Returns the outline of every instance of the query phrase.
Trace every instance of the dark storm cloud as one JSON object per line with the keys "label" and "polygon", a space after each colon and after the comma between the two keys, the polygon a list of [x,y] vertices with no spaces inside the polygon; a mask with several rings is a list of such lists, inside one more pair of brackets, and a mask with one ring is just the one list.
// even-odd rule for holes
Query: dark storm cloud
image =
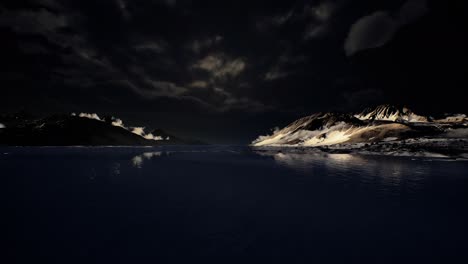
{"label": "dark storm cloud", "polygon": [[412,22],[424,15],[427,11],[427,7],[426,0],[408,0],[401,8],[397,14],[392,15],[385,11],[378,11],[370,15],[360,18],[357,22],[353,24],[345,43],[345,49],[347,56],[352,55],[357,52],[363,50],[382,46],[392,39],[395,33],[400,27]]}
{"label": "dark storm cloud", "polygon": [[[47,80],[46,88],[52,96],[68,97],[70,89],[91,95],[99,94],[95,90],[110,83],[120,83],[127,87],[129,93],[147,100],[154,100],[159,97],[194,97],[196,101],[222,111],[233,109],[245,109],[258,110],[271,108],[269,101],[261,102],[262,95],[268,93],[260,82],[265,80],[272,81],[289,76],[296,71],[289,66],[297,64],[294,60],[305,58],[301,51],[290,51],[286,56],[284,50],[266,49],[264,53],[251,53],[246,45],[246,49],[233,47],[232,43],[236,42],[243,38],[252,38],[247,31],[243,36],[237,35],[242,31],[223,28],[211,28],[212,20],[217,18],[223,26],[222,17],[213,17],[208,20],[200,19],[200,12],[205,12],[193,3],[186,1],[129,1],[125,0],[83,1],[84,2],[42,0],[29,2],[37,4],[37,8],[20,8],[5,11],[0,21],[2,25],[8,27],[19,35],[37,35],[45,38],[49,42],[62,47],[66,52],[46,47],[41,43],[20,41],[19,47],[24,54],[40,53],[55,57],[63,64],[58,67],[47,67],[48,75],[43,75]],[[310,39],[310,29],[314,23],[319,27],[327,22],[335,8],[335,1],[295,4],[289,15],[282,17],[273,14],[272,18],[279,24],[293,23],[298,25],[302,23],[303,31],[298,33],[298,38]],[[269,62],[265,60],[271,51],[278,60]],[[188,24],[201,28],[201,32],[193,30]],[[226,12],[229,6],[225,9],[219,8],[215,12]],[[254,20],[261,16],[253,14],[250,18]],[[106,100],[113,97],[111,93],[105,96]],[[261,41],[253,45],[262,45]]]}
{"label": "dark storm cloud", "polygon": [[[23,53],[48,53],[58,57],[66,67],[52,68],[46,68],[50,73],[48,84],[50,90],[54,86],[62,86],[61,90],[50,91],[52,96],[72,94],[68,89],[87,93],[91,96],[99,93],[92,91],[106,83],[123,82],[129,91],[145,99],[153,99],[157,97],[173,97],[182,96],[186,89],[173,81],[177,77],[164,73],[171,71],[170,67],[186,67],[176,62],[177,58],[173,58],[167,51],[169,44],[160,37],[135,35],[131,33],[132,22],[122,22],[132,20],[131,8],[125,0],[116,1],[102,1],[98,4],[87,2],[79,6],[71,2],[64,2],[60,5],[52,1],[41,1],[37,3],[44,4],[58,8],[57,12],[53,13],[44,8],[9,10],[3,11],[0,21],[0,25],[9,28],[17,34],[24,36],[34,35],[44,37],[49,42],[68,48],[70,52],[62,53],[57,49],[51,50],[40,43],[20,42],[19,47]],[[98,19],[90,16],[98,13],[111,14],[105,16],[102,21],[90,24],[90,20]],[[162,56],[152,58],[147,56],[147,52],[158,53]],[[71,29],[72,33],[68,35],[60,31],[66,27]],[[172,2],[161,1],[161,4],[168,4],[171,8],[176,3]],[[200,99],[191,102],[199,103]]]}
{"label": "dark storm cloud", "polygon": [[[116,1],[98,5],[89,4],[93,8],[88,10],[89,6],[82,6],[76,7],[82,17],[88,17],[88,12],[96,13],[96,9],[105,11],[116,9],[121,10],[106,16],[106,24],[110,25],[110,30],[97,28],[84,19],[76,28],[83,31],[90,48],[94,51],[99,60],[107,60],[104,66],[109,74],[106,78],[115,81],[127,83],[131,91],[145,99],[152,100],[157,97],[189,97],[200,96],[193,102],[200,102],[222,111],[232,108],[245,107],[255,101],[229,90],[238,80],[238,76],[243,72],[246,65],[246,59],[241,57],[236,58],[221,49],[220,45],[224,38],[217,34],[193,34],[181,24],[177,24],[178,19],[185,16],[175,9],[180,4],[173,1],[160,1],[154,4],[150,2],[139,6],[135,2],[125,1]],[[212,92],[211,96],[202,95],[197,91],[191,91],[194,86],[200,86],[200,81],[210,84],[210,89],[203,92]],[[177,32],[165,32],[161,28],[163,23],[176,24],[172,29]],[[149,13],[146,9],[160,13],[171,12],[175,15],[157,18],[157,14]],[[146,23],[154,24],[156,28],[146,29]],[[143,25],[142,17],[147,17]],[[179,37],[185,33],[189,33],[184,37]],[[230,81],[228,87],[224,82]],[[103,82],[102,78],[95,82]],[[190,49],[184,51],[185,46]],[[215,53],[215,49],[221,50]],[[158,8],[153,10],[149,7]]]}

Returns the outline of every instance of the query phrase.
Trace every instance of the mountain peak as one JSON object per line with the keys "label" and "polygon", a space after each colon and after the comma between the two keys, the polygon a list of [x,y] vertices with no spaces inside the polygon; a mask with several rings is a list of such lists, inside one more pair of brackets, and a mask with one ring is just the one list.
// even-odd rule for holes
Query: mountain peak
{"label": "mountain peak", "polygon": [[384,104],[373,108],[367,108],[360,113],[355,115],[355,117],[361,120],[366,120],[375,121],[373,120],[381,121],[404,122],[428,122],[428,118],[424,116],[417,115],[408,108],[406,107],[398,107],[394,105],[388,104]]}

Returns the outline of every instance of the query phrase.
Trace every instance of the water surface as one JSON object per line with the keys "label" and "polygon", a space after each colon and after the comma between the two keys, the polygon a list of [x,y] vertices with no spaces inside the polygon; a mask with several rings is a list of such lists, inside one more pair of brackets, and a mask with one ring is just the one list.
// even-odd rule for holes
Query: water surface
{"label": "water surface", "polygon": [[468,162],[391,157],[381,157],[319,153],[299,154],[275,152],[256,152],[246,147],[220,146],[198,147],[161,147],[135,148],[114,147],[102,148],[75,147],[71,148],[0,148],[0,170],[5,201],[7,252],[18,263],[199,263],[345,263],[468,263]]}

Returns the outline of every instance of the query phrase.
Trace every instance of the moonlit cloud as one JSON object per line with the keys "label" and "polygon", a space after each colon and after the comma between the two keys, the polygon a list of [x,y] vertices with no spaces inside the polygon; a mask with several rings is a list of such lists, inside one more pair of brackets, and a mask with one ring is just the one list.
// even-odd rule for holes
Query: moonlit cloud
{"label": "moonlit cloud", "polygon": [[221,76],[219,77],[229,76],[227,75],[232,76],[234,77],[238,75],[243,72],[246,66],[246,64],[243,60],[238,58],[231,61],[226,62],[222,68],[215,72],[215,76]]}
{"label": "moonlit cloud", "polygon": [[268,81],[272,81],[284,78],[288,76],[289,74],[288,72],[282,71],[278,68],[276,67],[266,73],[264,77],[265,80]]}
{"label": "moonlit cloud", "polygon": [[408,0],[394,16],[384,11],[379,11],[361,18],[352,25],[344,45],[345,53],[349,56],[363,50],[379,47],[384,45],[393,38],[394,34],[403,26],[413,22],[427,13],[428,9],[426,0]]}
{"label": "moonlit cloud", "polygon": [[353,24],[345,43],[345,51],[348,56],[353,54],[359,51],[371,48],[379,47],[383,45],[393,38],[393,36],[397,29],[397,25],[393,19],[385,12],[380,11],[367,16],[363,17]]}
{"label": "moonlit cloud", "polygon": [[1,123],[0,123],[0,129],[5,128],[7,127],[3,124]]}
{"label": "moonlit cloud", "polygon": [[226,56],[222,54],[218,54],[216,55],[209,55],[195,63],[192,67],[196,69],[200,69],[210,73],[214,77],[218,78],[231,77],[235,77],[242,73],[246,67],[246,63],[243,58],[239,58],[231,59]]}
{"label": "moonlit cloud", "polygon": [[336,4],[331,1],[324,1],[314,6],[306,6],[304,11],[306,15],[314,18],[320,21],[326,21],[330,18],[337,7]]}
{"label": "moonlit cloud", "polygon": [[337,9],[340,7],[338,3],[334,1],[324,1],[314,6],[306,6],[304,11],[305,15],[308,19],[312,20],[308,25],[304,33],[304,39],[309,40],[317,38],[329,32],[330,28],[330,21],[332,21],[333,16]]}
{"label": "moonlit cloud", "polygon": [[259,20],[256,25],[257,29],[263,32],[274,31],[289,25],[293,25],[300,26],[301,24],[305,24],[305,30],[303,33],[303,40],[311,40],[326,34],[329,30],[330,22],[336,10],[340,8],[341,4],[340,1],[325,0],[314,4],[308,4],[301,6],[295,6],[288,11],[282,14],[276,15],[272,17],[265,17]]}
{"label": "moonlit cloud", "polygon": [[193,67],[196,68],[206,70],[204,71],[214,72],[216,69],[221,68],[224,63],[223,58],[222,60],[221,56],[210,55],[198,61]]}
{"label": "moonlit cloud", "polygon": [[199,88],[206,88],[208,87],[208,83],[205,81],[200,80],[196,80],[189,84],[190,87]]}

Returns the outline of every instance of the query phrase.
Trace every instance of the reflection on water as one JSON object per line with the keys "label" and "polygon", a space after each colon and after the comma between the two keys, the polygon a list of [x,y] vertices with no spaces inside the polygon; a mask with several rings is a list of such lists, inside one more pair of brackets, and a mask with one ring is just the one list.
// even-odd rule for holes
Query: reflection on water
{"label": "reflection on water", "polygon": [[[338,154],[315,151],[300,153],[276,151],[251,151],[254,155],[246,159],[244,154],[251,152],[245,149],[217,148],[213,149],[168,149],[155,151],[147,151],[139,152],[130,158],[130,163],[133,168],[142,169],[147,165],[156,162],[158,158],[165,157],[170,158],[159,162],[160,165],[173,161],[187,162],[189,160],[204,161],[208,163],[214,163],[225,160],[230,162],[247,163],[265,161],[261,158],[272,158],[277,165],[291,169],[304,176],[312,177],[318,175],[325,175],[344,182],[359,182],[363,184],[372,184],[379,187],[381,191],[389,190],[394,193],[396,189],[388,189],[403,185],[408,189],[418,189],[424,182],[424,178],[430,175],[433,164],[429,160],[397,157],[367,156],[351,154]],[[110,166],[111,174],[117,175],[121,174],[121,163],[115,163]]]}
{"label": "reflection on water", "polygon": [[350,180],[354,181],[358,178],[361,183],[374,183],[379,180],[381,186],[399,186],[404,182],[408,187],[417,188],[425,176],[429,174],[431,168],[430,163],[422,160],[417,161],[405,158],[364,156],[352,154],[332,154],[318,151],[314,152],[300,153],[288,153],[273,151],[256,152],[260,155],[271,157],[280,165],[293,169],[305,175],[317,172],[321,174],[324,172],[331,177],[337,177],[343,180]]}
{"label": "reflection on water", "polygon": [[329,167],[340,168],[344,169],[349,167],[354,168],[358,167],[363,164],[365,160],[358,156],[354,156],[349,154],[336,154],[316,153],[284,153],[281,152],[277,153],[267,153],[262,155],[270,155],[274,157],[275,161],[283,165],[296,169],[302,169],[304,170],[310,168],[319,163],[325,163],[325,165]]}
{"label": "reflection on water", "polygon": [[[258,151],[254,150],[222,148],[210,149],[168,149],[156,151],[147,151],[141,152],[131,158],[131,164],[133,168],[142,169],[145,165],[156,162],[159,157],[171,157],[157,163],[164,164],[170,161],[186,162],[189,160],[204,161],[212,164],[227,160],[231,163],[249,164],[253,161],[262,162],[266,158],[272,158],[276,164],[293,170],[303,176],[312,177],[318,175],[325,175],[339,181],[348,182],[358,182],[362,184],[370,184],[378,187],[382,191],[396,192],[394,188],[403,186],[408,190],[420,188],[424,184],[424,180],[431,172],[432,162],[422,159],[407,158],[399,157],[367,156],[351,154],[338,154],[313,151],[302,153],[275,151]],[[115,170],[116,174],[120,174],[120,165]],[[246,158],[245,153],[250,153],[255,155]]]}
{"label": "reflection on water", "polygon": [[150,160],[155,157],[160,157],[162,154],[161,150],[156,152],[144,152],[143,154],[137,155],[132,158],[132,163],[135,168],[142,168],[142,166],[144,162],[144,160]]}
{"label": "reflection on water", "polygon": [[57,263],[57,259],[77,259],[76,263],[205,263],[205,256],[220,257],[213,263],[243,263],[381,263],[380,260],[395,260],[384,263],[429,263],[433,260],[454,256],[456,261],[441,261],[440,263],[467,263],[468,257],[468,230],[466,226],[468,219],[468,162],[450,162],[398,157],[379,157],[317,152],[302,153],[252,150],[246,147],[218,146],[189,147],[181,146],[118,148],[5,148],[0,151],[9,155],[0,155],[0,172],[8,209],[6,215],[12,218],[8,225],[11,235],[11,253],[29,263],[41,258],[46,263]]}

